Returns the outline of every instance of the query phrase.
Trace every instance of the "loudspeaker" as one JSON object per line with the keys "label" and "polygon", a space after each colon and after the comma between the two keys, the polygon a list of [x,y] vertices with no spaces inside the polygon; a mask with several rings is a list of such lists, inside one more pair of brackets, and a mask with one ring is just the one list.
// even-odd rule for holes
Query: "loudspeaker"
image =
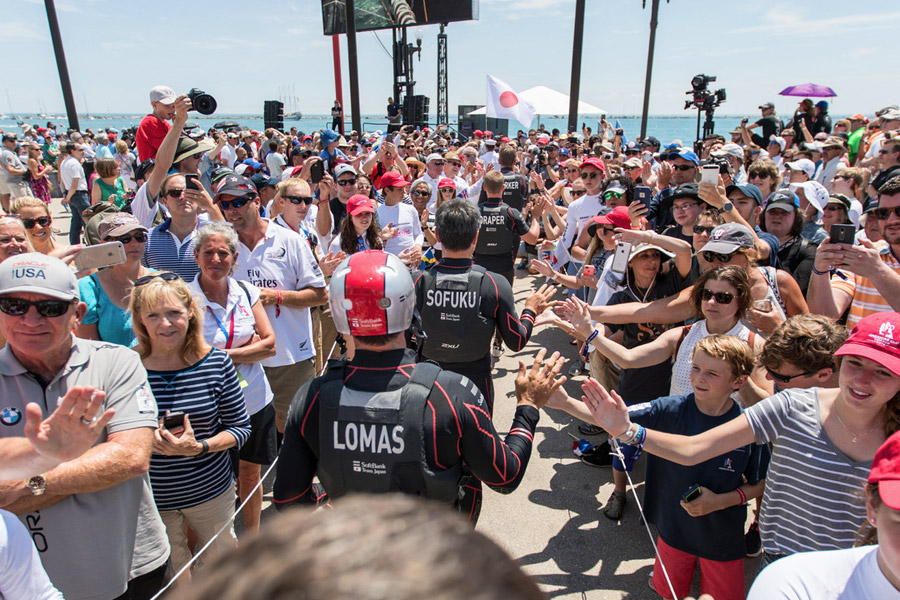
{"label": "loudspeaker", "polygon": [[284,131],[284,104],[279,101],[271,101],[264,101],[264,129],[273,128],[279,131]]}

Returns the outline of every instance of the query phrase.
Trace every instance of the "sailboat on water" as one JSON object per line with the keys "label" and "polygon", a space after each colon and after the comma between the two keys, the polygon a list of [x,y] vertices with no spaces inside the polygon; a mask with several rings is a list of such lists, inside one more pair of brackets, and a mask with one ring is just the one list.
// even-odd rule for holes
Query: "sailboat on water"
{"label": "sailboat on water", "polygon": [[284,116],[284,120],[300,120],[302,117],[302,112],[298,111],[299,99],[296,95],[294,86],[291,86],[290,95],[287,94],[287,87],[284,88],[285,94],[284,103],[286,108]]}

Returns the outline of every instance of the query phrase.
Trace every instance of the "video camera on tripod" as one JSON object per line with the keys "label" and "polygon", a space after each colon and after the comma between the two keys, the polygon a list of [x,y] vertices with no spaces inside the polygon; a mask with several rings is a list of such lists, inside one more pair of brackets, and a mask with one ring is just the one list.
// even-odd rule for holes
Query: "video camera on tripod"
{"label": "video camera on tripod", "polygon": [[[704,74],[698,74],[691,79],[692,90],[685,93],[692,96],[691,100],[685,101],[685,110],[695,107],[698,111],[697,124],[697,139],[695,143],[695,151],[699,154],[703,139],[714,133],[714,110],[726,100],[726,91],[723,87],[714,92],[709,89],[709,84],[716,81],[717,77]],[[701,138],[700,112],[705,113],[706,119],[703,124],[703,134]]]}

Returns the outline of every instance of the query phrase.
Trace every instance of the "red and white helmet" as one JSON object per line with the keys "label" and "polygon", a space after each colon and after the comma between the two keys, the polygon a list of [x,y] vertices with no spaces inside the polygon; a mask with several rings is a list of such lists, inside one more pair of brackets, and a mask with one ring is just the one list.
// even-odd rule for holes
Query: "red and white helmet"
{"label": "red and white helmet", "polygon": [[377,249],[355,253],[340,263],[334,272],[329,286],[329,301],[336,330],[344,335],[363,336],[383,335],[403,332],[411,326],[415,305],[415,293],[413,280],[405,264],[394,255]]}

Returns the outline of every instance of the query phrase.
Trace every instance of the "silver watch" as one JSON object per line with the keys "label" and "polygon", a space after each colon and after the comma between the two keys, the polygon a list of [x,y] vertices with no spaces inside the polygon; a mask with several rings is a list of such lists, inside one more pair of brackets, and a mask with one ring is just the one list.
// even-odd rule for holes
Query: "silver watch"
{"label": "silver watch", "polygon": [[33,495],[38,496],[43,495],[45,492],[47,483],[46,478],[42,475],[36,475],[29,478],[26,482],[26,487],[31,491]]}

